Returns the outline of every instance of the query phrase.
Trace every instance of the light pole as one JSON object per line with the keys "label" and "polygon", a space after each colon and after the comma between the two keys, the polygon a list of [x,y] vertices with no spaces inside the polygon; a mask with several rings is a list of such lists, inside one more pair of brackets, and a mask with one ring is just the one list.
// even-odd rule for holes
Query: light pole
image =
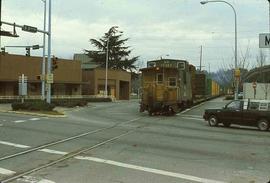
{"label": "light pole", "polygon": [[[230,6],[233,10],[235,18],[235,72],[238,68],[237,55],[237,15],[235,9],[232,4],[228,3],[227,1],[219,0],[213,0],[209,1],[203,1],[199,2],[203,5],[204,5],[208,3],[213,3],[211,2],[216,3],[216,2],[219,3],[224,3]],[[234,97],[236,101],[238,98],[238,84],[239,86],[238,80],[235,76],[234,74],[235,84],[235,95]]]}
{"label": "light pole", "polygon": [[[106,57],[105,72],[105,97],[109,96],[108,95],[108,69],[109,53],[109,45],[110,39],[112,35],[109,31],[108,36],[107,44],[106,48],[107,47],[106,53]],[[115,29],[119,27],[117,26],[115,26],[111,28],[110,30],[113,28]],[[119,33],[123,33],[121,30]]]}
{"label": "light pole", "polygon": [[[51,35],[52,37],[51,30],[51,13],[52,9],[51,4],[51,0],[49,0],[49,10],[48,27],[48,53],[47,74],[49,77],[51,74]],[[51,82],[48,82],[47,80],[47,94],[46,101],[47,103],[51,103]]]}
{"label": "light pole", "polygon": [[[45,98],[45,77],[44,79],[46,72],[46,60],[45,56],[46,52],[46,33],[44,33],[43,36],[43,53],[42,68],[42,90],[41,92],[42,96],[42,100],[46,99]],[[42,0],[42,1],[44,4],[44,31],[46,31],[46,16],[47,4],[46,0]]]}

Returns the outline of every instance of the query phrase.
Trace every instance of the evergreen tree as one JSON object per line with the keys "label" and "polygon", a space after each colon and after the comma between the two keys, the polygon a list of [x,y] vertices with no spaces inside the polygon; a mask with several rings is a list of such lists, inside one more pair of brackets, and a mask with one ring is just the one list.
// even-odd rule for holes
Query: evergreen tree
{"label": "evergreen tree", "polygon": [[90,43],[95,47],[98,49],[94,51],[90,50],[85,50],[86,54],[91,58],[94,60],[93,61],[100,65],[100,67],[105,68],[106,66],[106,60],[107,44],[108,46],[108,68],[115,69],[128,70],[132,72],[132,71],[136,70],[135,62],[139,59],[138,55],[137,57],[129,58],[131,51],[129,46],[125,46],[125,44],[128,40],[128,38],[124,39],[122,38],[123,34],[123,32],[119,31],[116,26],[109,28],[109,30],[102,38],[98,39],[90,39]]}

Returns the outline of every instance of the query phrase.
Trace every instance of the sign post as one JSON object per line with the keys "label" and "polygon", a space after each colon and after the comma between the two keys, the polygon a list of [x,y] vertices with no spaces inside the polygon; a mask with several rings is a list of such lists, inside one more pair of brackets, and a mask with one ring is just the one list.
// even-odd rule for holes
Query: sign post
{"label": "sign post", "polygon": [[22,76],[19,76],[19,94],[21,98],[22,103],[24,103],[24,99],[26,95],[27,97],[27,75],[26,77],[23,73]]}
{"label": "sign post", "polygon": [[252,86],[254,90],[254,99],[256,99],[256,91],[257,83],[255,82],[253,82]]}

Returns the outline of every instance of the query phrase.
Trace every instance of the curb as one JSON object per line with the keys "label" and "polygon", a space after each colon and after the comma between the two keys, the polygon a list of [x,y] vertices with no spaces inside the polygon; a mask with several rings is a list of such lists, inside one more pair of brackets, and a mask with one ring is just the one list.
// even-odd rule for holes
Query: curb
{"label": "curb", "polygon": [[59,118],[65,118],[68,116],[64,114],[65,115],[53,115],[38,113],[25,112],[17,111],[4,110],[0,110],[0,112],[7,113],[21,114],[26,115],[36,116],[43,117]]}

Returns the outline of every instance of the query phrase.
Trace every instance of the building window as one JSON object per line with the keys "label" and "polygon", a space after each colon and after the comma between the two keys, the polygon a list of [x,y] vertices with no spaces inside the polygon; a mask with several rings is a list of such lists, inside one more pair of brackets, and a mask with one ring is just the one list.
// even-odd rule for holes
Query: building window
{"label": "building window", "polygon": [[176,87],[177,83],[176,85],[176,78],[172,77],[173,78],[168,78],[169,83],[168,83],[170,87]]}
{"label": "building window", "polygon": [[156,79],[158,84],[162,84],[163,82],[163,74],[162,73],[158,73]]}

